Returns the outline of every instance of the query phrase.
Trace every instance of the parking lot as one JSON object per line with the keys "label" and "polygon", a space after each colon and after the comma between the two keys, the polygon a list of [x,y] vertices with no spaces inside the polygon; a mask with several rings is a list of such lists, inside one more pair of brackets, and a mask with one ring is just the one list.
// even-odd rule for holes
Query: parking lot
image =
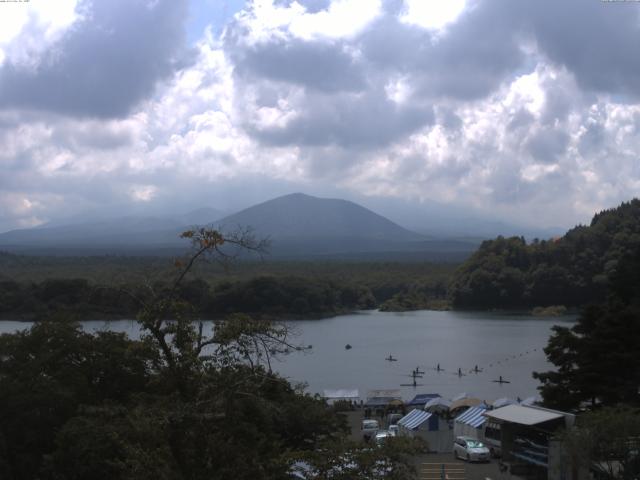
{"label": "parking lot", "polygon": [[419,480],[441,480],[443,471],[447,480],[484,480],[488,479],[495,480],[516,480],[517,477],[500,473],[498,463],[494,460],[488,463],[468,463],[460,460],[454,459],[452,454],[427,454],[416,457],[416,465],[419,475]]}
{"label": "parking lot", "polygon": [[[421,480],[441,480],[444,467],[445,478],[449,480],[519,480],[520,477],[500,472],[498,463],[495,459],[487,463],[468,463],[454,458],[452,453],[430,453],[416,456],[415,461],[415,465],[418,472],[418,478]],[[357,441],[361,439],[360,427],[363,416],[363,411],[357,410],[346,414],[350,425],[353,439]]]}

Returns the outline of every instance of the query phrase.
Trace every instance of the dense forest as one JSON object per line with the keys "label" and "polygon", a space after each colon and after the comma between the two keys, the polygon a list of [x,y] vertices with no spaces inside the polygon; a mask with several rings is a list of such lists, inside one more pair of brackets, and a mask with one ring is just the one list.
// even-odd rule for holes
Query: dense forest
{"label": "dense forest", "polygon": [[[108,332],[88,333],[61,311],[55,321],[36,322],[30,329],[0,336],[0,476],[3,480],[58,479],[132,480],[147,479],[270,479],[303,478],[311,480],[330,478],[407,479],[417,478],[409,460],[423,446],[410,440],[392,439],[379,448],[349,441],[346,419],[326,405],[323,400],[306,394],[270,369],[270,359],[293,347],[287,327],[237,314],[208,327],[196,322],[198,306],[190,304],[184,282],[192,264],[189,260],[161,290],[153,291],[135,315],[144,333],[140,340],[132,340],[122,333]],[[195,238],[198,243],[192,259],[203,253],[211,253],[224,238],[206,233]],[[71,280],[67,290],[79,289],[81,296],[83,285]]]}
{"label": "dense forest", "polygon": [[535,240],[528,244],[522,237],[502,238],[483,242],[477,252],[457,270],[448,292],[453,306],[459,308],[512,308],[561,305],[572,307],[605,300],[608,283],[622,258],[637,251],[640,246],[640,200],[635,199],[613,209],[602,211],[594,216],[589,226],[577,226],[560,238],[549,240]]}
{"label": "dense forest", "polygon": [[541,382],[539,389],[543,397],[545,406],[578,412],[575,428],[565,431],[561,436],[565,450],[574,461],[590,466],[597,479],[635,479],[640,473],[640,457],[637,452],[640,435],[640,345],[640,248],[623,255],[609,278],[606,301],[585,307],[572,327],[555,326],[545,351],[549,361],[555,368],[546,372],[534,372],[533,376]]}
{"label": "dense forest", "polygon": [[547,405],[565,409],[591,408],[622,405],[640,407],[640,295],[640,248],[620,258],[619,265],[611,275],[606,301],[586,307],[581,313],[576,324],[572,327],[556,326],[545,350],[548,360],[557,367],[553,371],[533,374],[541,383],[540,391]]}
{"label": "dense forest", "polygon": [[[182,295],[192,303],[205,318],[219,318],[229,313],[245,313],[272,318],[310,318],[334,315],[356,310],[380,307],[387,310],[429,308],[429,302],[446,300],[446,288],[455,265],[426,263],[300,262],[265,262],[237,262],[229,272],[204,263],[194,267],[194,276],[180,285]],[[175,268],[167,268],[166,259],[132,258],[128,261],[121,257],[51,258],[0,254],[0,262],[4,266],[0,275],[0,317],[15,319],[45,318],[61,311],[78,319],[133,318],[142,300],[168,287],[167,279],[173,275]]]}

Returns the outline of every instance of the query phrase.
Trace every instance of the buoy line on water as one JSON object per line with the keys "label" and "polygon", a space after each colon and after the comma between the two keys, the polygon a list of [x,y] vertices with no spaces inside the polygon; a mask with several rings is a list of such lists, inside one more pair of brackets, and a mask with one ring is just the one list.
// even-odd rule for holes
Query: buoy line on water
{"label": "buoy line on water", "polygon": [[[489,373],[484,371],[491,369],[495,366],[501,365],[512,360],[517,359],[538,351],[538,348],[533,348],[525,351],[509,355],[502,359],[490,363],[486,366],[482,365],[475,365],[474,367],[467,370],[460,367],[456,370],[450,370],[440,367],[442,366],[438,363],[435,368],[428,365],[418,365],[409,375],[403,374],[406,376],[417,378],[423,378],[427,371],[435,371],[439,373],[452,375],[460,377],[467,376],[471,374]],[[501,375],[498,380],[492,380],[492,382],[501,384],[506,383],[510,383],[510,381],[503,379]],[[384,359],[390,363],[399,361],[397,360],[399,359],[390,355]],[[403,386],[413,386],[412,384],[410,385],[400,385]],[[424,371],[419,369],[424,367]]]}

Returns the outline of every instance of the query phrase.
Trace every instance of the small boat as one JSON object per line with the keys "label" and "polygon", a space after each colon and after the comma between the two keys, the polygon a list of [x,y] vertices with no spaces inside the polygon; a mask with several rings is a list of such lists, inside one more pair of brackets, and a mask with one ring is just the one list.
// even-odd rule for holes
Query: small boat
{"label": "small boat", "polygon": [[390,355],[384,359],[391,362],[393,361],[397,361],[397,358],[395,358],[391,355]]}
{"label": "small boat", "polygon": [[353,347],[349,344],[346,344],[345,347],[346,350],[348,350],[352,348]]}
{"label": "small boat", "polygon": [[499,383],[501,384],[506,383],[510,383],[512,382],[503,379],[501,375],[498,380],[493,380],[494,383]]}

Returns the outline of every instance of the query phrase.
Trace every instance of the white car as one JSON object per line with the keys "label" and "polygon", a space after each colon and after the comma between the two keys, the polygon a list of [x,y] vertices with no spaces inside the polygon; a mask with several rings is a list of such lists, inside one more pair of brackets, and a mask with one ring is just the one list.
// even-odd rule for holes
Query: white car
{"label": "white car", "polygon": [[392,433],[386,430],[379,430],[375,435],[375,443],[379,446],[384,444],[387,439],[394,436]]}
{"label": "white car", "polygon": [[454,457],[464,459],[470,462],[473,461],[490,461],[490,450],[480,441],[471,437],[461,436],[456,438],[453,448]]}
{"label": "white car", "polygon": [[362,421],[361,429],[362,435],[364,440],[367,441],[376,435],[379,429],[379,425],[378,420],[366,419]]}

